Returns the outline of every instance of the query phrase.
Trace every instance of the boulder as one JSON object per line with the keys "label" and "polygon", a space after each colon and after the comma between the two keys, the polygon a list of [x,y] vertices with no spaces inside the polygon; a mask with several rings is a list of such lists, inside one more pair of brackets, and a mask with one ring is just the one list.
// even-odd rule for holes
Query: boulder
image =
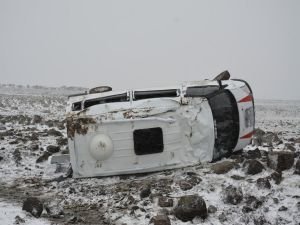
{"label": "boulder", "polygon": [[44,161],[48,160],[49,156],[53,155],[49,152],[47,151],[46,151],[44,152],[43,153],[36,161],[36,163],[40,163]]}
{"label": "boulder", "polygon": [[268,179],[269,178],[260,178],[258,179],[257,179],[256,183],[259,189],[270,189],[271,187],[271,185]]}
{"label": "boulder", "polygon": [[245,155],[246,158],[249,159],[258,159],[262,157],[260,150],[257,148],[254,150],[249,150]]}
{"label": "boulder", "polygon": [[152,219],[151,217],[150,224],[154,223],[152,224],[156,225],[171,225],[170,219],[169,219],[167,215],[156,215],[158,216],[154,216]]}
{"label": "boulder", "polygon": [[149,197],[151,193],[151,189],[150,185],[146,185],[142,187],[140,193],[140,197],[143,198]]}
{"label": "boulder", "polygon": [[63,134],[59,131],[58,131],[53,128],[51,129],[49,129],[48,132],[47,132],[49,136],[63,136]]}
{"label": "boulder", "polygon": [[186,196],[182,196],[179,200],[177,205],[174,209],[174,215],[179,219],[184,222],[190,221],[194,219],[197,216],[202,217],[200,218],[205,219],[207,216],[207,211],[206,204],[203,198],[197,195],[190,195]]}
{"label": "boulder", "polygon": [[267,163],[270,168],[275,170],[277,171],[281,171],[289,169],[293,166],[294,162],[294,153],[285,151],[280,151],[276,152],[269,152],[268,154],[268,158]]}
{"label": "boulder", "polygon": [[208,207],[208,212],[209,214],[213,214],[213,213],[217,212],[217,208],[215,206],[211,205]]}
{"label": "boulder", "polygon": [[222,193],[222,198],[225,203],[227,203],[235,205],[239,204],[243,199],[243,193],[241,188],[239,187],[235,187],[231,185],[230,185],[223,189]]}
{"label": "boulder", "polygon": [[217,163],[216,163],[211,167],[212,171],[216,174],[224,174],[228,172],[236,166],[236,163],[232,161],[225,161]]}
{"label": "boulder", "polygon": [[22,211],[23,210],[24,210],[30,213],[35,217],[37,218],[41,216],[43,209],[43,205],[39,199],[34,197],[28,197],[23,203]]}
{"label": "boulder", "polygon": [[298,159],[295,166],[295,170],[294,174],[296,174],[300,175],[300,159]]}
{"label": "boulder", "polygon": [[274,180],[275,184],[278,184],[276,185],[280,184],[283,178],[282,179],[282,175],[281,171],[275,171],[269,176],[269,180],[270,179]]}
{"label": "boulder", "polygon": [[173,207],[173,199],[162,196],[158,198],[158,205],[161,207]]}
{"label": "boulder", "polygon": [[42,117],[38,115],[34,115],[32,121],[33,124],[37,124],[42,122]]}
{"label": "boulder", "polygon": [[46,148],[48,152],[53,153],[51,154],[56,153],[60,151],[60,147],[59,146],[49,145],[50,146],[46,146],[48,147]]}
{"label": "boulder", "polygon": [[61,137],[57,139],[56,138],[56,143],[60,146],[67,145],[68,143],[68,139],[66,138]]}
{"label": "boulder", "polygon": [[249,160],[248,160],[243,164],[243,168],[244,167],[246,171],[244,171],[248,174],[253,175],[257,174],[261,172],[265,169],[263,165],[257,160],[253,159]]}

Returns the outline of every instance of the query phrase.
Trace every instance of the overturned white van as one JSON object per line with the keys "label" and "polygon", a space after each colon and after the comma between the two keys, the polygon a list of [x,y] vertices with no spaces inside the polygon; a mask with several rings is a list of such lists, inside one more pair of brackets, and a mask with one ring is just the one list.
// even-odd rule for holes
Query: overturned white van
{"label": "overturned white van", "polygon": [[254,105],[253,96],[250,86],[243,80],[229,79],[229,73],[225,71],[213,80],[207,80],[192,82],[187,82],[179,86],[150,89],[121,91],[115,92],[108,87],[96,88],[87,93],[69,97],[67,109],[67,123],[68,143],[73,173],[73,177],[86,177],[116,175],[149,172],[195,165],[201,162],[209,162],[219,159],[245,147],[251,140],[254,129]]}

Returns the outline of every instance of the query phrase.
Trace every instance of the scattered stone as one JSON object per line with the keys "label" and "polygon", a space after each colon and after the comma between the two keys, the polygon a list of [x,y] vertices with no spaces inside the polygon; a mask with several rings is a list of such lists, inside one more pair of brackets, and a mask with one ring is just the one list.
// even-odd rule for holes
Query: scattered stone
{"label": "scattered stone", "polygon": [[224,212],[222,212],[218,217],[218,218],[221,223],[225,223],[223,222],[227,221],[227,218]]}
{"label": "scattered stone", "polygon": [[15,149],[13,153],[14,161],[15,159],[16,164],[19,164],[22,159],[21,154],[19,150],[20,149]]}
{"label": "scattered stone", "polygon": [[282,179],[282,175],[281,171],[277,172],[278,171],[274,171],[270,176],[269,179],[270,179],[274,180],[275,184],[278,184],[276,185],[280,184],[283,178]]}
{"label": "scattered stone", "polygon": [[232,175],[231,178],[235,180],[244,180],[245,178],[245,177],[237,175]]}
{"label": "scattered stone", "polygon": [[52,154],[50,152],[47,151],[43,152],[43,153],[36,161],[36,163],[40,163],[44,161],[48,160],[48,159]]}
{"label": "scattered stone", "polygon": [[169,217],[166,215],[156,215],[158,216],[154,216],[152,219],[151,217],[150,224],[154,223],[152,224],[156,225],[171,225],[171,223]]}
{"label": "scattered stone", "polygon": [[14,224],[18,225],[26,222],[25,221],[25,220],[18,215],[15,217],[15,223]]}
{"label": "scattered stone", "polygon": [[140,197],[143,198],[149,197],[151,193],[151,189],[150,185],[147,185],[143,187],[142,188],[140,192]]}
{"label": "scattered stone", "polygon": [[214,173],[219,174],[224,174],[228,172],[236,166],[236,163],[232,161],[222,161],[224,162],[215,163],[211,168]]}
{"label": "scattered stone", "polygon": [[246,170],[246,173],[252,175],[253,175],[257,174],[261,172],[265,169],[263,165],[257,160],[253,159],[249,160],[247,160],[243,165],[243,166]]}
{"label": "scattered stone", "polygon": [[77,216],[73,216],[68,220],[67,225],[69,223],[73,224],[78,223],[83,223],[86,221],[81,217]]}
{"label": "scattered stone", "polygon": [[267,144],[269,146],[273,146],[273,143],[278,144],[279,144],[280,140],[277,134],[272,132],[268,132],[264,134],[262,138],[262,142]]}
{"label": "scattered stone", "polygon": [[299,143],[300,145],[300,137],[294,140],[295,143]]}
{"label": "scattered stone", "polygon": [[158,198],[158,205],[161,207],[173,207],[173,199],[162,196]]}
{"label": "scattered stone", "polygon": [[30,137],[29,135],[29,140],[34,141],[38,141],[39,139],[39,134],[35,132],[34,131],[31,135]]}
{"label": "scattered stone", "polygon": [[246,213],[254,211],[251,207],[245,206],[243,206],[242,211],[244,213]]}
{"label": "scattered stone", "polygon": [[256,183],[258,187],[258,188],[263,189],[270,189],[271,187],[271,185],[268,179],[269,178],[258,178],[256,182]]}
{"label": "scattered stone", "polygon": [[296,150],[296,149],[292,144],[286,143],[285,145],[285,149],[288,150],[292,151],[293,152],[297,151]]}
{"label": "scattered stone", "polygon": [[63,207],[59,202],[51,201],[46,203],[45,202],[44,206],[48,215],[53,218],[59,218],[64,217],[64,214]]}
{"label": "scattered stone", "polygon": [[246,158],[249,159],[258,159],[262,157],[260,150],[257,148],[254,150],[249,150],[245,155]]}
{"label": "scattered stone", "polygon": [[23,210],[24,210],[30,213],[35,217],[37,218],[41,216],[43,209],[43,205],[38,198],[32,197],[28,197],[23,203],[22,211]]}
{"label": "scattered stone", "polygon": [[33,124],[37,124],[42,122],[42,117],[38,115],[34,115],[33,118],[32,122]]}
{"label": "scattered stone", "polygon": [[193,185],[188,182],[184,180],[180,180],[179,183],[179,185],[180,189],[184,191],[189,190],[193,188]]}
{"label": "scattered stone", "polygon": [[289,209],[287,207],[283,206],[282,206],[277,210],[280,211],[287,211]]}
{"label": "scattered stone", "polygon": [[207,210],[208,210],[209,215],[210,214],[214,214],[213,213],[217,212],[217,208],[215,206],[211,205],[210,205]]}
{"label": "scattered stone", "polygon": [[31,150],[35,151],[39,149],[39,145],[37,144],[32,144],[30,147]]}
{"label": "scattered stone", "polygon": [[47,132],[49,136],[63,136],[63,134],[59,131],[58,131],[53,128],[51,129],[49,129],[48,132]]}
{"label": "scattered stone", "polygon": [[281,171],[289,169],[293,166],[294,162],[294,153],[285,151],[281,151],[277,152],[269,152],[268,155],[268,159],[267,163],[270,168],[275,170],[277,171]]}
{"label": "scattered stone", "polygon": [[276,204],[280,203],[279,202],[279,199],[277,198],[273,198],[273,202]]}
{"label": "scattered stone", "polygon": [[300,159],[298,159],[295,166],[295,170],[294,174],[296,174],[300,175]]}
{"label": "scattered stone", "polygon": [[263,203],[254,196],[247,196],[246,199],[245,204],[246,202],[246,205],[254,210],[262,206]]}
{"label": "scattered stone", "polygon": [[56,153],[60,151],[60,147],[58,146],[50,145],[48,146],[47,147],[47,151],[53,154],[54,153]]}
{"label": "scattered stone", "polygon": [[227,203],[235,205],[239,204],[243,199],[243,193],[241,188],[239,187],[235,187],[231,185],[227,186],[222,192],[222,198],[225,203]]}
{"label": "scattered stone", "polygon": [[61,137],[57,139],[56,138],[56,143],[60,146],[67,145],[68,143],[68,139],[66,138]]}
{"label": "scattered stone", "polygon": [[174,213],[177,218],[184,222],[190,221],[194,219],[197,216],[202,217],[200,218],[205,219],[207,216],[207,211],[206,204],[202,197],[201,197],[197,195],[187,195],[189,196],[184,196],[179,199],[178,204],[174,209]]}

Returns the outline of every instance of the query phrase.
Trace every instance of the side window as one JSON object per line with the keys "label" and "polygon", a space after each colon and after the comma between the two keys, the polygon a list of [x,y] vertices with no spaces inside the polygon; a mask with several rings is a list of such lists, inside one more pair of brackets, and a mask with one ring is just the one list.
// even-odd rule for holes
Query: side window
{"label": "side window", "polygon": [[163,137],[163,133],[162,128],[158,127],[153,128],[143,129],[134,130],[133,134],[134,136],[134,150],[136,155],[145,155],[150,154],[159,153],[163,152],[164,148]]}
{"label": "side window", "polygon": [[84,108],[87,108],[95,105],[109,103],[120,102],[124,102],[129,101],[129,99],[127,93],[122,93],[124,94],[120,94],[111,96],[107,96],[99,98],[86,100],[84,103]]}
{"label": "side window", "polygon": [[168,90],[160,90],[142,91],[135,91],[134,94],[134,99],[137,100],[153,98],[173,97],[175,97],[179,96],[179,90],[175,89],[170,89]]}
{"label": "side window", "polygon": [[210,95],[219,91],[219,86],[198,86],[194,87],[189,87],[187,88],[185,97],[206,97]]}

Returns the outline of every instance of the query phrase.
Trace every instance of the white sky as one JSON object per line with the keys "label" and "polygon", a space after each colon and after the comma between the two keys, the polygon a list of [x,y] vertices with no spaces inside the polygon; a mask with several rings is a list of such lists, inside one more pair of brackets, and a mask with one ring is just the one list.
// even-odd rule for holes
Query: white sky
{"label": "white sky", "polygon": [[0,0],[0,83],[33,84],[52,86],[71,85],[91,87],[99,85],[110,85],[115,89],[124,89],[175,84],[185,80],[198,80],[206,78],[212,78],[224,70],[229,70],[232,77],[246,79],[252,87],[257,98],[290,99],[300,99],[300,72],[300,0],[253,0],[249,1],[237,0],[224,1],[158,0],[145,1],[139,0],[101,1],[53,0],[49,1],[33,0],[22,1]]}

